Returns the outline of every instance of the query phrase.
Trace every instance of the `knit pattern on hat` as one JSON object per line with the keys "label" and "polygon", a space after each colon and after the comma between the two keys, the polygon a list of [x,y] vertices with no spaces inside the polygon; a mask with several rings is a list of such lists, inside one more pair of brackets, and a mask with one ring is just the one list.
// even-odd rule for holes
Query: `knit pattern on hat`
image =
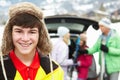
{"label": "knit pattern on hat", "polygon": [[111,26],[111,22],[110,19],[109,19],[105,17],[106,18],[102,18],[99,22],[99,25],[102,25],[108,28],[111,28],[110,24]]}
{"label": "knit pattern on hat", "polygon": [[10,18],[11,18],[17,15],[18,14],[23,13],[27,13],[33,15],[39,19],[43,19],[43,14],[39,7],[38,7],[35,5],[31,3],[27,2],[21,2],[23,3],[18,3],[10,7],[9,12],[9,14]]}

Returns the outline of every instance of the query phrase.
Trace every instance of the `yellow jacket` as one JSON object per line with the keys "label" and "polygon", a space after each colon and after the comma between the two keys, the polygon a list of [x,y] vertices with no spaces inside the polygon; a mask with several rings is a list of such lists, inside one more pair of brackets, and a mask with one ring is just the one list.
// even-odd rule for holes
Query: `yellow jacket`
{"label": "yellow jacket", "polygon": [[[53,71],[51,71],[51,65],[50,67],[51,63],[50,60],[48,56],[44,56],[40,54],[40,66],[38,70],[36,75],[35,80],[64,80],[64,73],[62,69],[56,62],[52,61],[53,69]],[[16,69],[12,62],[12,61],[8,55],[4,57],[4,62],[6,73],[8,80],[23,80],[20,74]],[[0,80],[5,80],[3,75],[2,70],[1,63],[0,65]]]}

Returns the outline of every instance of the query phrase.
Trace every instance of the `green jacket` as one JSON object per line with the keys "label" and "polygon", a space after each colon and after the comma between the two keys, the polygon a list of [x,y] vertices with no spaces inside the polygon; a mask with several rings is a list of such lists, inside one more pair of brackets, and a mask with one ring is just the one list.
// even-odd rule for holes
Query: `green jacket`
{"label": "green jacket", "polygon": [[[107,42],[107,44],[106,44],[109,49],[108,53],[105,53],[105,60],[107,71],[109,74],[115,72],[120,71],[120,38],[119,34],[115,31],[111,34],[111,36]],[[99,52],[99,63],[101,64],[100,60],[101,62],[101,53],[100,55],[101,51],[100,49],[101,41],[101,37],[99,37],[95,44],[94,43],[93,47],[88,49],[89,54],[94,54],[95,52]]]}

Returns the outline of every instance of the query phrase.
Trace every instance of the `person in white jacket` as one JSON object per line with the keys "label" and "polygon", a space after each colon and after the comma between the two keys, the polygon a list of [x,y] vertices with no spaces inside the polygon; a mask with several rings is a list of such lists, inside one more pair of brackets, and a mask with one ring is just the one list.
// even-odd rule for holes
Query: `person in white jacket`
{"label": "person in white jacket", "polygon": [[68,59],[69,51],[68,45],[70,44],[70,32],[69,34],[70,30],[64,26],[59,26],[57,32],[59,36],[58,40],[54,43],[52,53],[51,52],[52,59],[53,59],[60,64],[64,71],[64,80],[67,80],[67,70],[68,66],[73,65],[73,60],[72,59]]}

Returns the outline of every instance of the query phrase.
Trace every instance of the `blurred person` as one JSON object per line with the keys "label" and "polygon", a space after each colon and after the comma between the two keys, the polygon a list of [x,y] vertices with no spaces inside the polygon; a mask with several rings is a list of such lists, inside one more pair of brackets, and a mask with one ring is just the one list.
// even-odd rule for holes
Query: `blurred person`
{"label": "blurred person", "polygon": [[[93,56],[88,54],[78,54],[77,57],[77,62],[79,62],[79,65],[77,66],[78,78],[77,80],[87,80],[88,76],[89,67],[91,66],[92,62],[92,60]],[[78,51],[81,50],[89,48],[88,47],[86,44],[86,40],[87,38],[85,33],[81,33],[83,34],[80,34],[79,49]]]}
{"label": "blurred person", "polygon": [[64,71],[64,80],[69,80],[67,79],[68,73],[67,74],[68,66],[73,65],[73,60],[71,59],[69,59],[69,50],[68,46],[70,43],[70,32],[69,34],[70,30],[64,26],[59,26],[57,30],[57,32],[59,36],[59,37],[55,44],[54,45],[53,50],[51,55],[53,59],[59,63]]}
{"label": "blurred person", "polygon": [[6,24],[3,36],[3,40],[1,50],[2,48],[2,53],[3,57],[1,57],[0,70],[0,80],[63,80],[64,76],[64,73],[61,67],[55,62],[51,60],[49,56],[48,56],[52,49],[52,45],[50,39],[48,35],[48,32],[44,22],[44,19],[42,11],[38,7],[33,4],[29,2],[20,2],[22,3],[18,3],[10,7],[9,12],[9,18],[7,24]]}
{"label": "blurred person", "polygon": [[[99,22],[99,27],[102,33],[96,42],[93,46],[93,47],[87,49],[81,50],[80,49],[79,53],[86,53],[91,54],[97,52],[99,52],[99,58],[100,56],[99,60],[100,58],[99,62],[101,66],[101,60],[104,58],[106,59],[104,61],[105,65],[104,63],[105,68],[104,79],[106,76],[107,80],[120,80],[118,79],[120,72],[120,63],[119,65],[120,61],[119,63],[120,57],[120,44],[119,46],[120,42],[120,36],[117,32],[117,31],[112,28],[110,19],[106,18],[102,18]],[[104,53],[104,57],[100,57],[102,56],[101,55],[101,53]]]}

